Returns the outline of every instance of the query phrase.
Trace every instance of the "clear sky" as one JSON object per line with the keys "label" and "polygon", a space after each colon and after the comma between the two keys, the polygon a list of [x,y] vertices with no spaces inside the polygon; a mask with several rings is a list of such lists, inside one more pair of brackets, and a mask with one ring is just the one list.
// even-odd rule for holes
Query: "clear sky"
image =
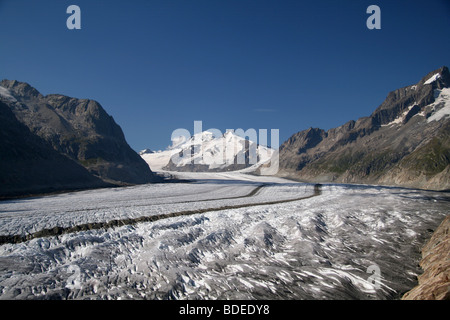
{"label": "clear sky", "polygon": [[[43,94],[58,93],[74,97],[96,99],[122,128],[130,146],[136,150],[148,148],[156,150],[168,147],[173,129],[185,128],[193,132],[194,119],[203,121],[203,129],[279,129],[281,143],[298,131],[313,127],[329,129],[369,114],[382,103],[389,91],[418,82],[427,73],[444,65],[450,66],[450,0],[413,1],[409,0],[322,0],[310,1],[290,0],[134,0],[128,1],[84,0],[0,0],[0,79],[13,79],[29,83]],[[68,30],[66,8],[73,3],[81,8],[81,30]],[[366,8],[373,3],[381,8],[381,30],[368,30]]]}

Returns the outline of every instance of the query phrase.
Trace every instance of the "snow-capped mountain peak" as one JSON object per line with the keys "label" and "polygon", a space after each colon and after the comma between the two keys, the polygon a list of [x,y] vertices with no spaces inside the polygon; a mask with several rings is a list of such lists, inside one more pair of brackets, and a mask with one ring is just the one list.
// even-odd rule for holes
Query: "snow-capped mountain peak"
{"label": "snow-capped mountain peak", "polygon": [[152,170],[159,171],[167,170],[172,171],[231,171],[247,169],[248,170],[255,170],[261,165],[269,160],[275,151],[273,150],[237,135],[233,130],[229,130],[219,137],[216,133],[209,131],[205,131],[195,134],[188,139],[184,136],[177,137],[172,139],[172,144],[166,151],[150,154],[141,154],[144,160],[148,163]]}

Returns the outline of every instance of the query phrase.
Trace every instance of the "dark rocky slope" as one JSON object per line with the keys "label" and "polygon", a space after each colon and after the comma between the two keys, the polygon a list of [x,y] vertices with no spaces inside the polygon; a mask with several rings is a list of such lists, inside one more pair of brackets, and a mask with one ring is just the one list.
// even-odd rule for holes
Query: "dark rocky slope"
{"label": "dark rocky slope", "polygon": [[447,115],[441,116],[450,102],[449,88],[450,84],[450,74],[447,66],[431,72],[415,85],[399,89],[389,93],[386,99],[370,116],[350,121],[339,127],[328,130],[313,128],[296,133],[280,147],[280,168],[279,175],[292,177],[301,180],[311,182],[363,183],[401,186],[432,189],[450,189],[450,120]]}
{"label": "dark rocky slope", "polygon": [[[13,145],[7,145],[2,141],[4,149],[9,152],[8,161],[4,160],[3,172],[7,172],[7,166],[17,171],[30,171],[29,166],[16,161],[13,152],[14,148],[24,148],[23,140],[30,140],[33,135],[41,140],[55,151],[47,154],[47,161],[40,161],[41,171],[51,175],[58,176],[62,183],[72,184],[71,175],[64,176],[61,163],[70,160],[79,168],[84,169],[84,174],[79,175],[85,183],[81,185],[95,187],[99,185],[122,185],[146,183],[154,181],[158,179],[139,155],[129,147],[122,131],[111,116],[107,114],[98,102],[86,99],[78,99],[54,94],[43,96],[35,89],[26,83],[11,80],[3,80],[0,84],[3,93],[0,98],[13,114],[16,120],[29,130],[20,138],[21,130],[17,130],[17,141],[12,141]],[[27,189],[31,189],[32,178],[27,180],[25,173],[22,180],[14,181],[17,186],[21,185]],[[53,185],[52,180],[41,180],[42,184],[52,188],[61,189],[57,185]],[[23,153],[22,157],[24,162],[28,156],[33,159],[33,153],[27,154]],[[90,178],[85,181],[81,177],[86,176]]]}
{"label": "dark rocky slope", "polygon": [[0,102],[0,196],[5,197],[35,193],[43,193],[61,190],[68,190],[84,188],[101,187],[110,186],[101,180],[91,175],[85,168],[74,161],[60,154],[56,151],[41,138],[31,133],[27,127],[18,121],[12,112],[6,104]]}

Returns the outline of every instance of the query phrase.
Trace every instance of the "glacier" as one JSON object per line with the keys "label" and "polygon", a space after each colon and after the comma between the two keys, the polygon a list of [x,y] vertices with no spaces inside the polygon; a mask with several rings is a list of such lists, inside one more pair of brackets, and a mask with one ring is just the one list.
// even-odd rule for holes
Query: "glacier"
{"label": "glacier", "polygon": [[[319,194],[313,192],[316,186],[275,177],[261,177],[239,173],[177,173],[179,177],[193,179],[193,183],[154,184],[119,188],[84,191],[0,202],[0,235],[26,236],[44,229],[107,222],[113,219],[125,219],[197,210],[201,213],[164,218],[156,221],[121,225],[36,238],[20,242],[9,241],[0,245],[0,299],[313,299],[397,299],[416,284],[416,277],[422,272],[418,266],[420,248],[450,209],[449,193],[380,186],[333,184],[323,184]],[[374,265],[381,271],[378,286],[369,270]]]}

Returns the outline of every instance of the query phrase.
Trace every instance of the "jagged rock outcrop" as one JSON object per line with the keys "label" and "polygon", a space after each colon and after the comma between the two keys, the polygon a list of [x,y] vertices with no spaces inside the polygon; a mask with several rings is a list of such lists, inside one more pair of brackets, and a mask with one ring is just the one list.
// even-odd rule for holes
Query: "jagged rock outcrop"
{"label": "jagged rock outcrop", "polygon": [[312,128],[295,134],[280,147],[280,168],[279,175],[292,177],[304,181],[315,182],[362,183],[392,185],[431,189],[450,189],[450,74],[447,67],[443,67],[428,74],[416,84],[390,92],[385,101],[368,117],[364,117],[327,131]]}
{"label": "jagged rock outcrop", "polygon": [[414,288],[405,294],[402,298],[404,300],[450,300],[450,215],[448,215],[435,231],[430,239],[422,249],[422,259],[419,264],[424,271],[418,278],[419,285]]}
{"label": "jagged rock outcrop", "polygon": [[106,112],[98,102],[87,99],[78,99],[56,94],[52,94],[44,96],[35,89],[26,83],[13,80],[2,80],[0,84],[0,99],[12,112],[17,120],[29,129],[28,131],[43,140],[59,154],[74,161],[78,165],[86,170],[95,181],[104,181],[103,185],[121,185],[145,183],[151,182],[157,179],[148,166],[136,152],[130,148],[126,141],[122,130]]}

